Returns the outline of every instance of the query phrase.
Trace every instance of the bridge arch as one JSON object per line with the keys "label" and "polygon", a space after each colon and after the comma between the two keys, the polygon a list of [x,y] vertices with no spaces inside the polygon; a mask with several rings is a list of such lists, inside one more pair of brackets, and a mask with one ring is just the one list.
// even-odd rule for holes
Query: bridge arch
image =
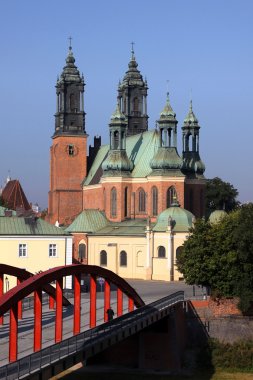
{"label": "bridge arch", "polygon": [[117,316],[122,315],[123,311],[123,293],[128,297],[128,310],[132,311],[135,305],[137,307],[145,306],[144,302],[135,290],[123,279],[111,271],[94,265],[73,264],[69,265],[53,268],[28,278],[15,287],[10,290],[0,298],[0,316],[10,310],[10,320],[9,345],[10,349],[9,360],[13,361],[17,360],[18,306],[18,302],[30,294],[34,292],[34,351],[39,351],[42,347],[42,305],[41,301],[42,295],[42,289],[53,281],[56,281],[56,295],[55,338],[56,343],[62,341],[62,327],[63,323],[62,319],[63,293],[63,277],[74,275],[74,302],[73,335],[80,333],[80,314],[81,288],[80,284],[81,274],[85,274],[90,275],[90,327],[96,327],[96,278],[101,276],[104,280],[104,320],[107,321],[107,316],[106,312],[110,305],[110,284],[114,284],[117,288]]}

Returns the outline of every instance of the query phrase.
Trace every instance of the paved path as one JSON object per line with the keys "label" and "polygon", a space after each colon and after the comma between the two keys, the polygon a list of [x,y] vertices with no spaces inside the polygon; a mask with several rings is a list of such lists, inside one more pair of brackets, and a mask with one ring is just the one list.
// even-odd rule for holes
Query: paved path
{"label": "paved path", "polygon": [[[127,280],[131,286],[135,289],[147,304],[161,298],[180,290],[185,290],[185,298],[190,298],[195,294],[200,297],[203,297],[202,289],[197,287],[188,286],[181,282],[176,282],[170,283],[159,281]],[[23,312],[23,319],[19,321],[18,331],[18,357],[21,358],[33,352],[33,324],[34,326],[33,310],[30,309]],[[48,305],[43,305],[42,334],[42,347],[44,348],[54,344],[55,311],[48,309]],[[9,318],[7,314],[4,319],[4,325],[0,327],[0,366],[8,363],[9,337]],[[63,339],[69,338],[72,334],[73,328],[73,307],[70,306],[63,309]],[[89,293],[82,293],[81,305],[82,309],[81,320],[81,331],[89,330]],[[103,297],[103,293],[97,292],[97,324],[103,323],[103,308],[104,304]],[[111,291],[111,304],[116,315],[116,291]],[[128,300],[124,295],[123,302],[123,306],[124,312],[127,312]],[[70,302],[73,303],[73,298],[69,298]]]}

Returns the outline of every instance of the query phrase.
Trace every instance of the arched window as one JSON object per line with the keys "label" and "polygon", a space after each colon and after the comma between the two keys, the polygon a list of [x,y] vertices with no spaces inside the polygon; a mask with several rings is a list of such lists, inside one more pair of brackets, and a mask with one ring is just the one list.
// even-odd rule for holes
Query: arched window
{"label": "arched window", "polygon": [[117,193],[116,188],[112,188],[111,191],[111,217],[116,217],[117,215]]}
{"label": "arched window", "polygon": [[190,189],[189,194],[189,209],[192,213],[194,210],[194,196],[193,189]]}
{"label": "arched window", "polygon": [[120,266],[125,266],[126,268],[127,264],[127,253],[125,251],[121,251],[120,254]]}
{"label": "arched window", "polygon": [[124,216],[127,217],[128,213],[128,189],[126,186],[124,193]]}
{"label": "arched window", "polygon": [[135,97],[133,101],[133,109],[134,113],[139,111],[139,102],[138,97]]}
{"label": "arched window", "polygon": [[165,258],[166,256],[166,251],[164,246],[159,246],[158,249],[158,258]]}
{"label": "arched window", "polygon": [[200,202],[200,217],[204,216],[204,192],[202,188],[200,191],[200,200],[199,198]]}
{"label": "arched window", "polygon": [[78,252],[78,257],[81,262],[85,259],[86,259],[86,245],[82,243],[80,245],[79,243]]}
{"label": "arched window", "polygon": [[183,246],[179,246],[176,250],[176,259],[178,259],[183,249]]}
{"label": "arched window", "polygon": [[137,262],[137,267],[144,267],[144,253],[142,251],[138,251],[136,256]]}
{"label": "arched window", "polygon": [[73,112],[75,111],[75,94],[71,93],[70,96],[70,111]]}
{"label": "arched window", "polygon": [[107,252],[104,250],[103,249],[100,253],[100,266],[107,266]]}
{"label": "arched window", "polygon": [[174,186],[171,186],[167,191],[167,198],[166,196],[167,202],[167,208],[171,207],[172,204],[176,201],[177,201],[177,194],[175,189]]}
{"label": "arched window", "polygon": [[157,216],[158,212],[158,192],[157,187],[153,187],[152,190],[152,212],[153,216]]}
{"label": "arched window", "polygon": [[146,212],[146,196],[145,192],[142,188],[140,189],[139,190],[139,203],[138,208],[139,212]]}

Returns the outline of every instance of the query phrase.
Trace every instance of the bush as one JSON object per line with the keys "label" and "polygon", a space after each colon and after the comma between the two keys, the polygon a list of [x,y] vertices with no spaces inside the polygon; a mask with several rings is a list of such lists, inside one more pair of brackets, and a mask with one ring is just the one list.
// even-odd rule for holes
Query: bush
{"label": "bush", "polygon": [[253,341],[249,340],[245,341],[239,341],[232,344],[220,342],[214,339],[210,340],[208,345],[200,355],[199,361],[202,366],[209,362],[211,366],[215,368],[235,370],[252,371],[253,373]]}

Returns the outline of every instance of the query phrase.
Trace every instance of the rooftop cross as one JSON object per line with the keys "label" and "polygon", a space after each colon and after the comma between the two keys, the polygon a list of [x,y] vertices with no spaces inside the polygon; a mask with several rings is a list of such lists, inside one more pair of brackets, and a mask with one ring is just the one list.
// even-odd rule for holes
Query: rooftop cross
{"label": "rooftop cross", "polygon": [[132,55],[132,59],[134,56],[134,44],[136,43],[132,42],[131,43],[132,47],[131,51]]}
{"label": "rooftop cross", "polygon": [[71,43],[72,41],[72,37],[70,37],[72,36],[68,37],[69,41],[69,48],[71,51],[72,47]]}
{"label": "rooftop cross", "polygon": [[167,102],[169,99],[169,80],[166,80],[167,86],[166,84],[167,89],[167,93],[166,91],[167,97]]}

